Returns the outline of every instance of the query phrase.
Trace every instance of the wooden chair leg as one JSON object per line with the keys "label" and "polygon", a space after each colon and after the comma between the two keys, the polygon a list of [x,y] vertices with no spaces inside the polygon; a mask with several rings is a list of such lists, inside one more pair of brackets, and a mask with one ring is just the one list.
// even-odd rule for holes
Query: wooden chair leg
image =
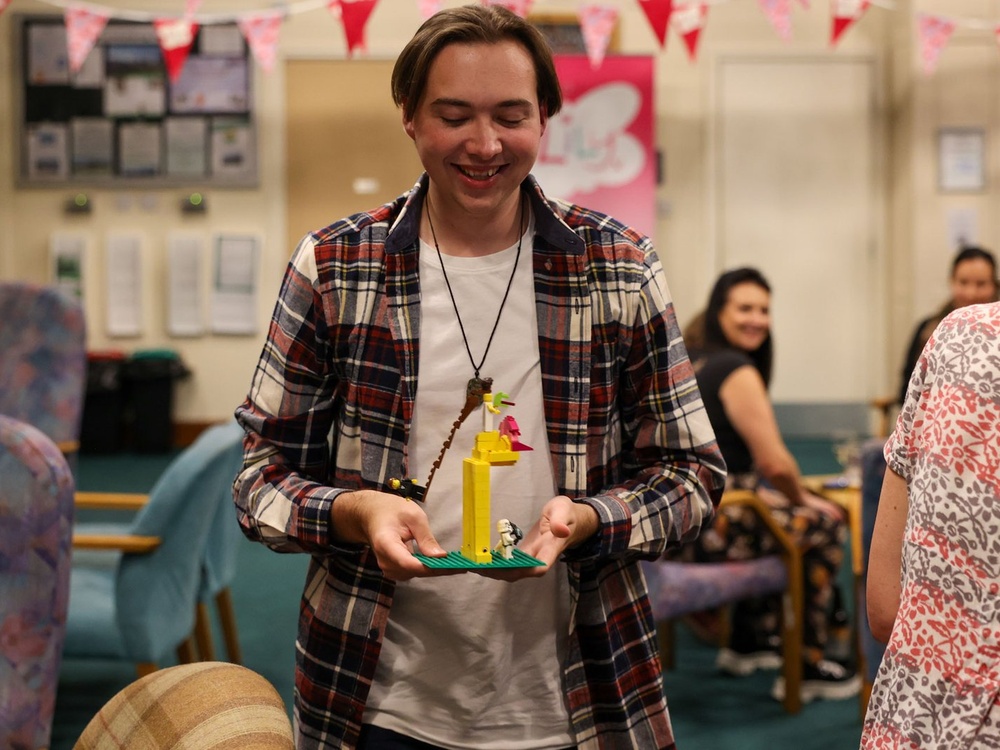
{"label": "wooden chair leg", "polygon": [[675,648],[674,619],[661,620],[657,625],[657,632],[661,664],[664,671],[669,671],[675,669]]}
{"label": "wooden chair leg", "polygon": [[178,661],[182,664],[187,664],[195,662],[198,660],[197,648],[193,638],[189,637],[177,647],[177,653]]}
{"label": "wooden chair leg", "polygon": [[136,665],[137,676],[140,678],[144,677],[158,670],[157,664],[150,662],[141,662]]}
{"label": "wooden chair leg", "polygon": [[785,695],[783,703],[787,713],[795,714],[801,711],[802,703],[801,699],[803,622],[804,614],[804,586],[801,556],[792,554],[788,559],[788,589],[783,598],[782,627],[783,661],[782,669],[785,683]]}
{"label": "wooden chair leg", "polygon": [[210,617],[207,605],[202,602],[198,602],[196,606],[196,613],[194,635],[195,641],[197,646],[198,654],[203,661],[215,661],[215,654],[210,621]]}
{"label": "wooden chair leg", "polygon": [[228,660],[235,664],[242,664],[242,655],[238,635],[234,608],[230,589],[226,587],[216,595],[216,605],[222,629]]}

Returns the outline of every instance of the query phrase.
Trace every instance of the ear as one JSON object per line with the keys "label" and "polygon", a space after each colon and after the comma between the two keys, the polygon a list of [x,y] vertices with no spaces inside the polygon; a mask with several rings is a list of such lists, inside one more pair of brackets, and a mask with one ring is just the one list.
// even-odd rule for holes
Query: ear
{"label": "ear", "polygon": [[540,107],[540,114],[541,134],[545,135],[544,134],[548,120],[548,116],[545,107]]}
{"label": "ear", "polygon": [[406,133],[411,139],[415,139],[415,132],[413,120],[407,116],[406,102],[404,101],[401,106],[402,120],[403,128]]}

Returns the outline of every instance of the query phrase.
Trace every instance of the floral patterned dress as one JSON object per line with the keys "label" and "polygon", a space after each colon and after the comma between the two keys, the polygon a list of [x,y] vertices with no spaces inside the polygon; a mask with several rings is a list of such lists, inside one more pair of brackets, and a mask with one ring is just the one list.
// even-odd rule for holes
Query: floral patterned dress
{"label": "floral patterned dress", "polygon": [[861,748],[1000,748],[1000,302],[962,308],[946,317],[929,340],[912,377],[904,407],[885,450],[888,466],[907,480],[909,502],[902,553],[900,608],[877,676],[864,725]]}

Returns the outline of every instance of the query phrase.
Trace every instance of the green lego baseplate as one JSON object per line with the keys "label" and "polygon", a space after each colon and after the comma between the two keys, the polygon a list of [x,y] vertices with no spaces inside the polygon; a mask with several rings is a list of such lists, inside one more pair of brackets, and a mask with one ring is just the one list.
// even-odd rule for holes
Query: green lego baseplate
{"label": "green lego baseplate", "polygon": [[429,568],[436,569],[471,570],[487,568],[491,569],[508,568],[526,568],[546,565],[542,561],[515,548],[513,552],[513,559],[505,559],[502,554],[491,550],[492,562],[486,563],[477,563],[468,559],[459,551],[451,551],[444,557],[431,557],[420,554],[414,556]]}

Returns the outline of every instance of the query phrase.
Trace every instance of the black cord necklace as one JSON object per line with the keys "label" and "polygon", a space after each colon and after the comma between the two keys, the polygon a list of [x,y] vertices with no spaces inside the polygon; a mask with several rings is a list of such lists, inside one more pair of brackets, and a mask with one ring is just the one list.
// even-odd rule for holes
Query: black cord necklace
{"label": "black cord necklace", "polygon": [[522,245],[524,230],[523,222],[524,218],[524,199],[520,200],[518,224],[519,233],[515,260],[501,304],[482,357],[477,366],[468,340],[453,291],[447,274],[431,216],[429,193],[426,200],[428,223],[437,254],[444,279],[449,293],[469,359],[474,371],[474,377],[469,383],[468,390],[481,390],[485,382],[480,376],[480,371],[486,359],[506,303],[518,265]]}

